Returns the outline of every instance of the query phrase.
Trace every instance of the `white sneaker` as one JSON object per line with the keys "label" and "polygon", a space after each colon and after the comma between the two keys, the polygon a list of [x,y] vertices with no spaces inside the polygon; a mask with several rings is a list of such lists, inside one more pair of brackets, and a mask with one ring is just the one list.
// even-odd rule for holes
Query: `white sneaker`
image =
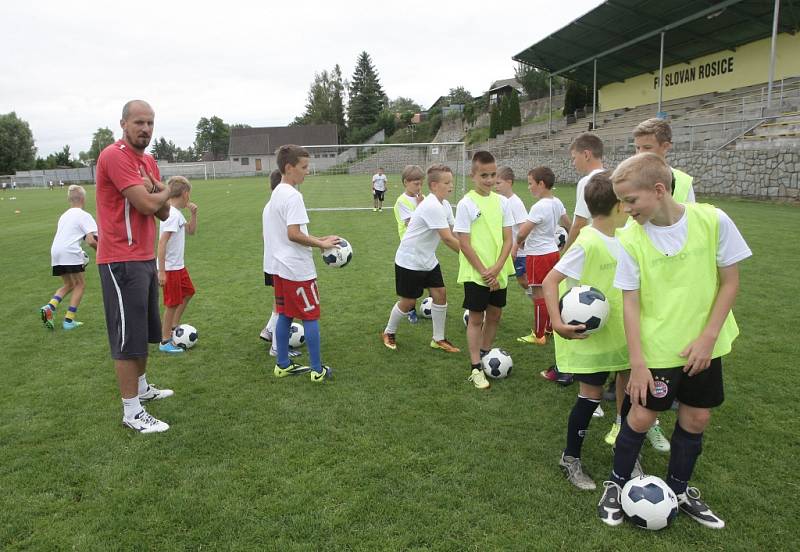
{"label": "white sneaker", "polygon": [[166,423],[155,418],[143,409],[133,418],[123,418],[122,422],[124,426],[139,432],[142,433],[150,433],[163,432],[168,430],[170,426]]}
{"label": "white sneaker", "polygon": [[[289,347],[289,352],[288,354],[289,358],[294,358],[302,354],[301,353],[301,352],[294,349],[295,348]],[[277,357],[277,350],[275,346],[274,341],[273,344],[270,348],[269,353],[269,355],[273,357]]]}
{"label": "white sneaker", "polygon": [[593,414],[593,417],[604,417],[604,412],[599,402]]}
{"label": "white sneaker", "polygon": [[656,423],[647,430],[647,438],[654,449],[660,452],[669,452],[671,447],[669,441],[663,431],[663,430],[657,420]]}
{"label": "white sneaker", "polygon": [[154,400],[160,400],[174,395],[174,391],[170,389],[159,389],[149,384],[147,390],[143,393],[139,395],[140,402],[144,402]]}
{"label": "white sneaker", "polygon": [[265,341],[270,342],[273,340],[273,336],[271,331],[269,331],[268,326],[265,326],[260,333],[260,339],[261,339]]}

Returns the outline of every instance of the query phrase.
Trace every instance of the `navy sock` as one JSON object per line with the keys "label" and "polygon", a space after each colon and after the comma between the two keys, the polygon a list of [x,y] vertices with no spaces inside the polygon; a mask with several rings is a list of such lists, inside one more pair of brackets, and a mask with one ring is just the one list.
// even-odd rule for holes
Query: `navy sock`
{"label": "navy sock", "polygon": [[322,372],[321,357],[321,345],[319,325],[319,320],[303,320],[307,347],[309,353],[310,367],[316,372]]}
{"label": "navy sock", "polygon": [[702,451],[702,443],[703,433],[690,433],[684,430],[677,421],[671,439],[671,450],[666,482],[677,495],[685,492],[697,460]]}
{"label": "navy sock", "polygon": [[614,455],[613,468],[610,479],[622,487],[630,479],[631,474],[644,440],[646,436],[646,432],[639,433],[635,431],[628,425],[627,420],[623,418],[621,429],[616,441]]}
{"label": "navy sock", "polygon": [[620,415],[623,421],[625,420],[632,406],[631,400],[629,395],[626,392],[620,410]]}
{"label": "navy sock", "polygon": [[580,458],[583,441],[588,427],[591,421],[593,413],[600,401],[586,398],[579,395],[570,413],[568,420],[566,447],[563,454],[576,458]]}

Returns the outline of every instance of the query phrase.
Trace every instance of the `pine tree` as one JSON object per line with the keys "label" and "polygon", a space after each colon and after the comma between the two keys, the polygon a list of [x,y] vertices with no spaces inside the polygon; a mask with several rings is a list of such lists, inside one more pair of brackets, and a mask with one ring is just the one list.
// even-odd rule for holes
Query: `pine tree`
{"label": "pine tree", "polygon": [[351,133],[357,131],[375,123],[384,107],[386,98],[383,90],[380,84],[377,72],[373,66],[369,54],[365,51],[360,54],[350,83],[348,111],[348,122]]}
{"label": "pine tree", "polygon": [[499,129],[501,125],[500,117],[501,118],[499,100],[492,105],[490,113],[490,123],[489,138],[495,138],[499,132],[498,128]]}
{"label": "pine tree", "polygon": [[520,105],[518,93],[515,91],[513,91],[510,97],[509,106],[511,127],[518,127],[522,125]]}

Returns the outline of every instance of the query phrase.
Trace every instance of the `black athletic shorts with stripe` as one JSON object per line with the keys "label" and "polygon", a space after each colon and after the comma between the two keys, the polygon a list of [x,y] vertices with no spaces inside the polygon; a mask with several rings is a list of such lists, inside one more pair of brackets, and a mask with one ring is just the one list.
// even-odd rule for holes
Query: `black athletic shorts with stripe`
{"label": "black athletic shorts with stripe", "polygon": [[148,357],[148,343],[159,343],[161,338],[161,326],[159,310],[159,289],[155,259],[146,261],[130,261],[98,265],[100,276],[108,335],[112,358],[116,360],[128,360]]}

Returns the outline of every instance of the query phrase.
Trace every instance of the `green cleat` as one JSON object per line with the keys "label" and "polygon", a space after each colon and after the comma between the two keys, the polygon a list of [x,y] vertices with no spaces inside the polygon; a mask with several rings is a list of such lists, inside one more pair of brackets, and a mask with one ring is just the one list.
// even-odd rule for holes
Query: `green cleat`
{"label": "green cleat", "polygon": [[299,375],[310,371],[310,367],[301,365],[295,362],[291,362],[287,367],[283,368],[276,364],[273,371],[275,377],[282,378],[288,376]]}
{"label": "green cleat", "polygon": [[40,313],[41,319],[45,328],[50,329],[54,329],[53,316],[53,312],[48,303],[48,305],[40,307]]}
{"label": "green cleat", "polygon": [[322,382],[328,379],[332,379],[333,370],[329,367],[323,364],[322,371],[318,372],[310,370],[311,381],[316,382]]}

